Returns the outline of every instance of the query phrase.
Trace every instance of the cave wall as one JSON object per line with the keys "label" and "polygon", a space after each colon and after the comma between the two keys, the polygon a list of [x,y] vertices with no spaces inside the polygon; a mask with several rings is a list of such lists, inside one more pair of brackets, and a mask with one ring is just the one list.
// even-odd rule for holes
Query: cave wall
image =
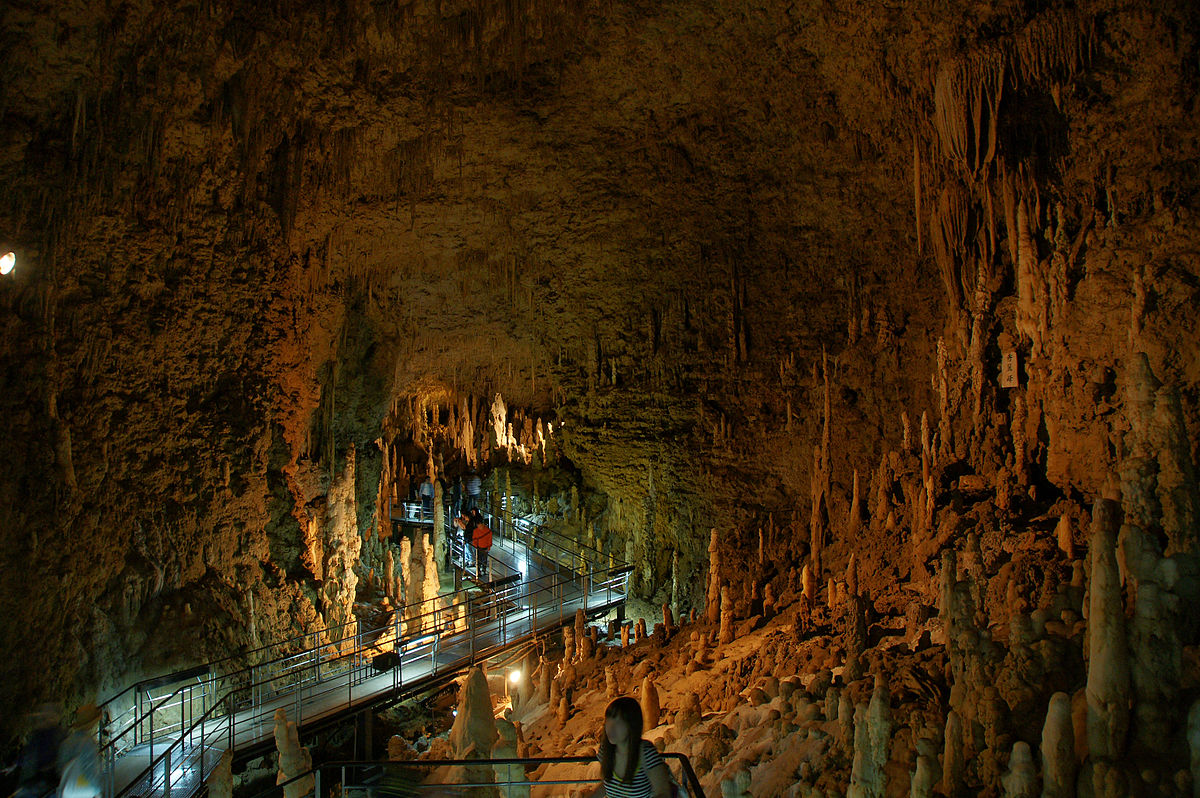
{"label": "cave wall", "polygon": [[[351,529],[368,545],[375,525],[381,425],[398,401],[440,391],[506,401],[562,421],[562,451],[599,495],[597,531],[634,555],[638,593],[696,605],[711,527],[732,551],[756,545],[760,529],[789,553],[746,580],[785,579],[811,541],[814,449],[827,437],[823,516],[833,564],[857,549],[876,563],[894,559],[919,523],[899,508],[895,526],[848,538],[854,470],[867,497],[890,451],[915,458],[924,413],[942,463],[1048,506],[1064,497],[1087,506],[1123,458],[1125,383],[1132,353],[1143,350],[1157,379],[1176,387],[1195,462],[1200,358],[1196,358],[1196,11],[1184,2],[1159,4],[1154,13],[1119,5],[915,3],[885,11],[868,2],[708,4],[429,2],[138,5],[5,8],[0,97],[0,232],[22,261],[0,290],[5,413],[0,638],[22,655],[0,691],[5,707],[107,692],[131,679],[330,622],[331,601],[353,587]],[[997,386],[1004,352],[1018,353],[1020,387]]]}

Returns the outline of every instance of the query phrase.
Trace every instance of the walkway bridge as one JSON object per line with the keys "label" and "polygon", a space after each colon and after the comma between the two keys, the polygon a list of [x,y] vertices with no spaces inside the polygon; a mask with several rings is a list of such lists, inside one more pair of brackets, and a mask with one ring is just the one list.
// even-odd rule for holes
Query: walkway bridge
{"label": "walkway bridge", "polygon": [[[448,522],[445,530],[455,572],[455,590],[396,610],[392,621],[375,627],[359,620],[312,634],[298,636],[164,678],[137,683],[104,703],[106,721],[100,730],[105,773],[103,798],[183,798],[196,792],[227,749],[240,758],[272,748],[275,710],[283,708],[304,733],[375,706],[390,703],[451,681],[463,669],[530,644],[534,637],[573,622],[577,609],[593,618],[623,609],[631,567],[577,541],[521,518],[494,517],[484,513],[495,539],[489,554],[490,581],[480,585],[464,567],[467,554]],[[417,523],[430,523],[416,501],[401,511]]]}

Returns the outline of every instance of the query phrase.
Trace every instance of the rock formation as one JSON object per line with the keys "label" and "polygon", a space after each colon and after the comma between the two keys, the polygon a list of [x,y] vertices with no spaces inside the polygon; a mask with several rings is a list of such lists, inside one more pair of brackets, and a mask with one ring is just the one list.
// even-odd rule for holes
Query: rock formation
{"label": "rock formation", "polygon": [[274,712],[274,738],[278,759],[276,784],[284,784],[283,791],[286,798],[303,798],[314,790],[314,778],[311,774],[305,777],[297,778],[311,769],[313,763],[308,749],[300,746],[298,728],[296,724],[288,721],[286,711],[281,708]]}

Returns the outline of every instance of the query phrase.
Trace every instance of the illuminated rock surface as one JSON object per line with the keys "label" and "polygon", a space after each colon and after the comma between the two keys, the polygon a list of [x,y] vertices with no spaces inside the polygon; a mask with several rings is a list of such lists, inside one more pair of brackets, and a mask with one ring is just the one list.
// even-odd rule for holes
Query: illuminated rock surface
{"label": "illuminated rock surface", "polygon": [[[606,693],[640,688],[630,657],[652,657],[661,731],[702,764],[710,791],[847,790],[857,755],[866,795],[929,791],[1027,794],[1031,764],[1048,794],[1123,794],[1193,795],[1200,632],[1196,462],[1200,421],[1197,14],[1193,3],[970,4],[784,3],[411,2],[6,7],[0,107],[0,252],[15,251],[18,265],[0,280],[0,368],[5,385],[0,447],[0,638],[12,655],[0,691],[6,742],[26,731],[23,713],[41,701],[101,699],[137,680],[353,621],[373,578],[398,606],[442,583],[441,541],[391,542],[386,509],[429,473],[452,480],[478,467],[498,513],[504,496],[634,566],[630,585],[664,627],[619,653],[574,637],[568,715],[558,731],[560,652],[541,660],[534,707],[555,699],[553,733],[529,726],[531,743],[549,755],[598,725]],[[852,728],[882,678],[891,722]],[[1105,495],[1115,502],[1101,536],[1088,521]]]}

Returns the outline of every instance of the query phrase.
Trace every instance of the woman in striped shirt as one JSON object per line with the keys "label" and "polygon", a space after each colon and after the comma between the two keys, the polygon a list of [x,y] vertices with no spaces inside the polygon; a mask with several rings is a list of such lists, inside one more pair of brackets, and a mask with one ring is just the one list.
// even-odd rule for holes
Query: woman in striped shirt
{"label": "woman in striped shirt", "polygon": [[605,724],[599,751],[603,784],[593,795],[608,798],[671,798],[671,787],[667,768],[654,746],[641,738],[643,727],[641,708],[637,701],[627,696],[612,701],[605,711]]}

